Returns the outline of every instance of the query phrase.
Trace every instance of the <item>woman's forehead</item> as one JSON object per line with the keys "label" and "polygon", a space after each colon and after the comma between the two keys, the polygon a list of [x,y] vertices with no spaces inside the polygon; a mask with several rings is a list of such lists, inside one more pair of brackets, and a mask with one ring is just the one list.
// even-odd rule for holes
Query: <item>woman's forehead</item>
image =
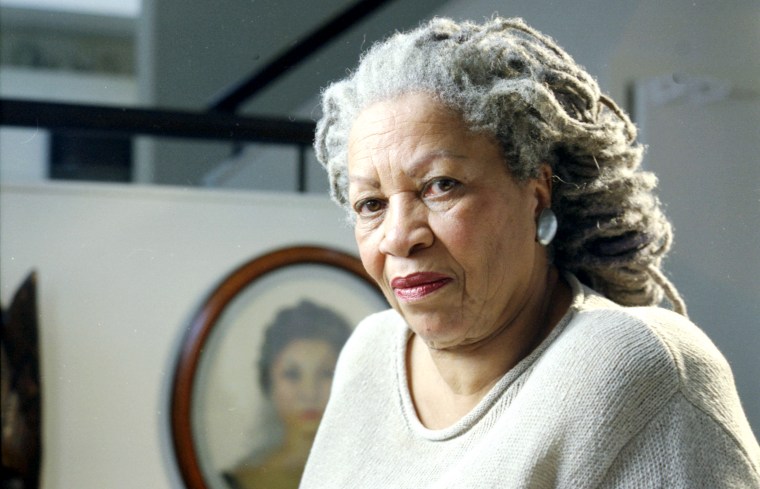
{"label": "woman's forehead", "polygon": [[[372,104],[363,110],[354,121],[348,139],[348,151],[349,159],[357,157],[362,154],[415,150],[417,146],[448,139],[466,137],[468,131],[459,115],[431,97],[423,94],[409,94],[405,96]],[[447,148],[422,148],[431,151]]]}

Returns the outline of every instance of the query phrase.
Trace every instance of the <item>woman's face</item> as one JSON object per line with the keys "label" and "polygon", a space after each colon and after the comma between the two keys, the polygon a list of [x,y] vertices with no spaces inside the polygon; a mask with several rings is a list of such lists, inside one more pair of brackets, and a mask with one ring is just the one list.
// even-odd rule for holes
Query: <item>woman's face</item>
{"label": "woman's face", "polygon": [[500,146],[489,136],[470,132],[459,116],[429,96],[417,93],[374,104],[362,111],[352,126],[348,145],[349,201],[356,215],[355,234],[363,264],[393,306],[404,316],[412,330],[434,349],[453,349],[475,345],[509,326],[540,287],[546,272],[546,253],[535,240],[536,219],[539,212],[550,204],[549,177],[518,183],[508,172]]}
{"label": "woman's face", "polygon": [[297,339],[288,344],[276,358],[271,368],[271,377],[272,381],[271,398],[280,417],[286,425],[296,425],[315,429],[320,420],[328,399],[335,365],[337,360],[337,352],[327,341],[315,339]]}

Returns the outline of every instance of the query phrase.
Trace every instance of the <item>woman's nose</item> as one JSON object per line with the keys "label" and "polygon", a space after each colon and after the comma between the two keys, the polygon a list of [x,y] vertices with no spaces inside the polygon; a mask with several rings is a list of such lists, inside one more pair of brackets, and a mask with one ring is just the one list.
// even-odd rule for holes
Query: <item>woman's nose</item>
{"label": "woman's nose", "polygon": [[323,408],[327,402],[329,395],[332,378],[327,379],[320,375],[316,375],[301,384],[299,391],[299,401],[305,406]]}
{"label": "woman's nose", "polygon": [[389,200],[383,223],[383,230],[384,234],[380,244],[380,251],[385,254],[402,257],[409,256],[419,249],[423,249],[432,245],[434,236],[429,224],[427,210],[424,205],[404,196],[397,196],[397,198]]}
{"label": "woman's nose", "polygon": [[318,400],[319,396],[319,389],[318,382],[315,378],[310,378],[301,383],[299,392],[300,396],[302,402],[309,404],[313,404]]}

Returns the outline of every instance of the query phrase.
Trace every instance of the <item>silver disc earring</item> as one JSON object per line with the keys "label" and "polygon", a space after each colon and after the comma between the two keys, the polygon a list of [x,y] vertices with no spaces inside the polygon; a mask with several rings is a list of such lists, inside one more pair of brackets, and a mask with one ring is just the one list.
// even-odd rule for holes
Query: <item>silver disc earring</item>
{"label": "silver disc earring", "polygon": [[537,240],[541,245],[546,246],[552,241],[556,234],[558,227],[558,223],[556,215],[550,208],[544,208],[541,212],[538,218],[536,236]]}

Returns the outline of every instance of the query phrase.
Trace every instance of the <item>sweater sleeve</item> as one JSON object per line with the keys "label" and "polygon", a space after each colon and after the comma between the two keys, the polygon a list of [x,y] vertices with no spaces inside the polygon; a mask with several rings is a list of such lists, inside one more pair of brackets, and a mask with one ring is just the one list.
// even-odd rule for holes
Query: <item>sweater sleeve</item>
{"label": "sweater sleeve", "polygon": [[661,488],[684,489],[702,488],[719,489],[760,488],[760,476],[755,467],[757,462],[750,460],[751,454],[740,444],[736,438],[713,418],[690,402],[681,392],[675,394],[667,406],[638,433],[617,456],[598,489],[645,488]]}
{"label": "sweater sleeve", "polygon": [[760,449],[742,410],[730,368],[723,357],[708,338],[692,323],[681,316],[654,308],[637,308],[628,311],[645,322],[669,354],[674,372],[678,380],[678,389],[648,422],[628,442],[618,454],[606,474],[602,488],[654,487],[683,488],[760,488]]}

